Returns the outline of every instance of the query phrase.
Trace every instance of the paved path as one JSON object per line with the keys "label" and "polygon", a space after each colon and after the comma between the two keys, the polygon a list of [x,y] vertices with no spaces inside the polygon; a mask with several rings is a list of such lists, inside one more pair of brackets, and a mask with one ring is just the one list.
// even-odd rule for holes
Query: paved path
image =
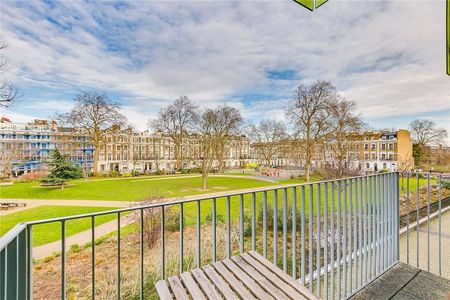
{"label": "paved path", "polygon": [[[32,254],[34,259],[40,259],[61,251],[61,240],[53,242],[39,246],[33,247]],[[82,246],[89,242],[92,242],[92,233],[91,229],[72,235],[66,238],[66,249],[69,250],[72,245],[77,244],[80,246]],[[95,238],[98,238],[104,235],[117,230],[118,229],[117,222],[117,218],[113,220],[95,227]],[[134,222],[132,215],[129,215],[121,217],[121,228],[122,228]]]}
{"label": "paved path", "polygon": [[[425,270],[428,270],[428,237],[427,224],[426,222],[419,226],[419,255],[418,266],[417,263],[417,231],[414,229],[410,229],[409,238],[409,264],[413,265]],[[450,210],[442,213],[441,220],[442,224],[441,225],[441,264],[442,276],[450,279]],[[429,271],[436,274],[439,274],[439,222],[437,217],[430,220],[430,247],[429,256],[430,260]],[[407,235],[403,234],[400,238],[400,259],[403,263],[408,261],[407,248]]]}
{"label": "paved path", "polygon": [[[43,205],[73,205],[78,206],[82,205],[91,206],[124,207],[137,206],[139,205],[133,202],[111,201],[87,200],[44,200],[10,199],[3,199],[7,201],[26,202],[36,206]],[[247,189],[233,190],[211,193],[173,198],[167,198],[163,200],[165,201],[185,200],[203,198],[219,198],[227,195],[241,193],[248,193],[262,189],[263,188],[251,188]],[[61,250],[61,241],[56,241],[51,243],[50,243],[33,248],[33,258],[37,259],[52,255],[53,253]],[[91,241],[91,230],[89,229],[66,238],[66,249],[68,249],[74,244],[83,245]],[[114,231],[117,230],[117,220],[113,220],[96,227],[95,232],[97,238],[101,236]],[[128,225],[133,221],[125,217],[121,221],[121,227]],[[292,184],[276,185],[276,187],[281,189],[282,187],[292,186]],[[249,176],[241,176],[246,178]]]}
{"label": "paved path", "polygon": [[41,200],[19,199],[1,199],[2,202],[26,203],[25,207],[12,208],[8,210],[0,210],[0,216],[8,215],[9,214],[18,212],[23,210],[40,206],[84,206],[107,207],[127,207],[132,206],[134,202],[130,201],[129,202],[123,201],[113,201],[91,200]]}

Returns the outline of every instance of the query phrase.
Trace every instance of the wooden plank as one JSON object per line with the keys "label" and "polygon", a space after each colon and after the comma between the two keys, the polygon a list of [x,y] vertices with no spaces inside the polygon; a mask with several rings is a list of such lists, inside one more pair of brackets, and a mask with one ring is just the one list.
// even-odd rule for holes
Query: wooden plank
{"label": "wooden plank", "polygon": [[256,299],[245,287],[242,282],[237,279],[236,278],[233,274],[229,272],[227,268],[220,262],[217,262],[213,264],[213,266],[218,273],[225,279],[232,288],[241,298],[245,299],[249,299],[251,300]]}
{"label": "wooden plank", "polygon": [[222,294],[227,300],[239,300],[239,299],[228,285],[212,267],[208,265],[208,266],[203,267],[205,273],[216,287]]}
{"label": "wooden plank", "polygon": [[156,283],[155,287],[159,297],[162,300],[173,300],[173,298],[169,289],[165,281],[163,280],[161,280]]}
{"label": "wooden plank", "polygon": [[292,299],[305,299],[304,295],[296,290],[288,284],[282,280],[274,273],[268,269],[258,261],[246,253],[235,259],[242,264],[246,263],[253,266],[257,271],[260,274],[276,286],[276,288],[281,290]]}
{"label": "wooden plank", "polygon": [[256,252],[254,251],[249,251],[248,254],[254,258],[256,260],[278,276],[281,279],[287,283],[294,288],[308,299],[314,300],[318,300],[321,298],[319,298],[310,292],[309,290],[280,269],[267,260],[262,256]]}
{"label": "wooden plank", "polygon": [[222,298],[216,290],[214,286],[210,283],[206,276],[201,269],[197,268],[191,271],[195,279],[196,279],[204,293],[206,294],[207,298],[212,300],[217,299],[222,299]]}
{"label": "wooden plank", "polygon": [[221,277],[214,269],[211,265],[209,265],[203,267],[205,275],[210,279],[213,284],[222,294],[225,298],[226,299],[234,300],[238,300],[240,298],[238,298],[230,287]]}
{"label": "wooden plank", "polygon": [[193,299],[206,300],[206,299],[195,281],[192,276],[189,272],[185,272],[180,275],[182,281],[185,285],[186,287]]}
{"label": "wooden plank", "polygon": [[235,274],[237,278],[247,286],[247,288],[251,290],[255,295],[258,299],[272,299],[272,296],[271,296],[264,291],[253,279],[244,272],[230,260],[226,259],[222,261],[225,266],[233,273]]}
{"label": "wooden plank", "polygon": [[263,276],[248,263],[240,257],[233,256],[231,259],[232,261],[252,278],[257,281],[262,288],[276,299],[286,299],[284,300],[291,299],[286,296],[283,292],[271,283],[267,278]]}
{"label": "wooden plank", "polygon": [[168,278],[168,280],[170,287],[172,290],[176,300],[189,300],[189,298],[185,291],[185,290],[182,284],[177,276],[173,276],[173,277]]}

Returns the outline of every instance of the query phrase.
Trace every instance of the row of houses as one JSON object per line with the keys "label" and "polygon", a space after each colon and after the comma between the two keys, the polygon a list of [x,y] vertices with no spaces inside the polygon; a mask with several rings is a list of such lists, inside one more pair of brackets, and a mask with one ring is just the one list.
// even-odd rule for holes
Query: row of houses
{"label": "row of houses", "polygon": [[[113,171],[120,173],[134,172],[151,173],[161,170],[172,173],[176,169],[175,146],[170,137],[160,132],[139,131],[118,128],[106,135],[100,148],[95,150],[87,137],[79,134],[71,128],[61,127],[54,121],[44,120],[37,120],[27,123],[15,123],[6,118],[0,118],[0,150],[3,169],[9,168],[11,174],[16,175],[45,169],[52,149],[57,149],[70,155],[71,161],[87,172],[109,173]],[[398,169],[405,161],[412,162],[412,142],[408,130],[367,132],[352,139],[347,155],[352,168],[364,172],[371,172],[383,169]],[[260,144],[252,143],[244,134],[232,138],[225,147],[223,161],[214,161],[213,168],[229,169],[242,168],[249,164],[268,165],[286,168],[302,168],[304,163],[301,144],[292,142],[279,144],[269,161],[264,154]],[[182,169],[188,169],[197,167],[202,156],[199,136],[193,134],[182,140]],[[333,140],[317,145],[313,155],[312,168],[320,168],[328,164],[334,164],[337,160],[332,150]]]}

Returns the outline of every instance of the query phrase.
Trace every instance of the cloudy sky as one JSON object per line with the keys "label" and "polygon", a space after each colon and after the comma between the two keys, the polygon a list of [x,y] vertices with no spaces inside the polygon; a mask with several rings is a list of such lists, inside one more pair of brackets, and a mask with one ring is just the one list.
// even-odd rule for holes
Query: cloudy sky
{"label": "cloudy sky", "polygon": [[36,118],[46,118],[70,109],[75,95],[84,90],[101,90],[121,104],[131,123],[144,130],[148,119],[154,117],[159,109],[181,95],[187,95],[199,105],[210,106],[224,102],[241,109],[245,117],[254,121],[264,118],[284,119],[283,108],[298,84],[309,84],[317,80],[330,80],[344,97],[356,102],[366,122],[377,128],[389,127],[404,128],[415,118],[430,118],[450,130],[450,77],[445,74],[445,1],[353,1],[331,0],[313,13],[289,0],[267,1],[129,1],[125,2],[93,1],[15,1],[1,0],[1,33],[9,45],[5,54],[10,64],[8,78],[22,88],[22,96],[11,108],[1,110],[0,114],[9,116],[18,122]]}

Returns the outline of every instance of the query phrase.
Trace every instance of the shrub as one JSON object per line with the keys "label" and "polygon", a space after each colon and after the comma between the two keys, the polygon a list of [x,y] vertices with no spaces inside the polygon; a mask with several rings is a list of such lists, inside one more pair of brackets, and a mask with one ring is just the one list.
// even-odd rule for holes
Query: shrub
{"label": "shrub", "polygon": [[450,181],[443,181],[442,180],[441,187],[446,189],[450,189]]}
{"label": "shrub", "polygon": [[24,174],[21,176],[20,175],[20,180],[27,181],[38,181],[40,180],[47,175],[47,173],[42,171],[37,171],[35,172],[31,172]]}
{"label": "shrub", "polygon": [[[216,224],[224,224],[225,222],[225,216],[222,214],[220,214],[216,213]],[[208,223],[212,223],[212,214],[210,213],[208,213],[205,218],[207,224]]]}
{"label": "shrub", "polygon": [[118,177],[119,175],[119,173],[117,171],[113,170],[109,172],[109,177]]}
{"label": "shrub", "polygon": [[141,174],[141,172],[140,171],[136,171],[136,170],[132,172],[132,176],[140,176]]}
{"label": "shrub", "polygon": [[73,253],[79,253],[81,251],[81,247],[77,244],[74,244],[70,246],[70,251]]}
{"label": "shrub", "polygon": [[132,177],[132,173],[128,172],[126,172],[122,174],[122,177]]}
{"label": "shrub", "polygon": [[[273,230],[274,212],[273,206],[270,204],[267,205],[266,215],[267,229],[269,230]],[[283,227],[283,209],[282,205],[278,202],[277,215],[277,229],[282,231]],[[291,205],[287,205],[287,225],[288,229],[292,228],[292,209]],[[261,206],[259,210],[258,215],[257,221],[262,227],[263,221],[263,207]],[[296,220],[297,224],[300,224],[300,213],[296,213]]]}
{"label": "shrub", "polygon": [[165,171],[163,170],[158,170],[153,173],[155,175],[164,175],[165,173]]}

